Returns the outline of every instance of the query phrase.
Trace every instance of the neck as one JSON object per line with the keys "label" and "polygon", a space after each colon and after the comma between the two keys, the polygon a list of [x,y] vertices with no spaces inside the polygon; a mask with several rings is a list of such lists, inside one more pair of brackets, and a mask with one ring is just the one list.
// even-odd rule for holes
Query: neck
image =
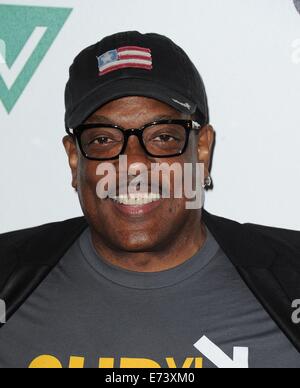
{"label": "neck", "polygon": [[174,268],[184,263],[196,254],[202,247],[206,240],[207,235],[205,226],[203,222],[199,222],[199,212],[196,218],[194,214],[194,219],[188,219],[184,226],[176,235],[172,235],[170,239],[151,251],[143,252],[130,252],[121,250],[115,247],[108,246],[95,231],[92,230],[92,238],[94,246],[99,255],[105,259],[108,263],[126,270],[136,272],[159,272]]}

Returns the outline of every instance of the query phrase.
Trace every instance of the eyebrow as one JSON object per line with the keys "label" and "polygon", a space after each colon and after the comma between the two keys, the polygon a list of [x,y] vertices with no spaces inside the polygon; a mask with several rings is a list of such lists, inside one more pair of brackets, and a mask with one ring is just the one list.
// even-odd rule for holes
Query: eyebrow
{"label": "eyebrow", "polygon": [[[105,116],[97,114],[94,114],[94,115],[87,119],[86,123],[97,123],[97,122],[105,124],[114,124],[113,120],[112,120]],[[154,122],[164,120],[169,120],[174,119],[174,115],[161,115],[153,117],[149,122]],[[176,116],[175,119],[177,119]]]}
{"label": "eyebrow", "polygon": [[92,123],[96,122],[112,124],[112,120],[111,120],[108,118],[102,115],[95,114],[93,115],[86,120],[87,123],[92,122]]}

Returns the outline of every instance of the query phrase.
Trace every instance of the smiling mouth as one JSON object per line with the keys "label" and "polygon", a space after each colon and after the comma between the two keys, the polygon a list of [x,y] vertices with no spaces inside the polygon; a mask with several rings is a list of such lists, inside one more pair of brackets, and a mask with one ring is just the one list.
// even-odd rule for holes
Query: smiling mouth
{"label": "smiling mouth", "polygon": [[137,193],[133,194],[123,195],[111,197],[110,199],[114,202],[121,205],[128,206],[142,206],[150,204],[156,202],[160,201],[163,197],[159,194],[155,193]]}
{"label": "smiling mouth", "polygon": [[155,193],[135,193],[137,194],[122,195],[110,197],[110,199],[115,208],[119,212],[120,216],[122,214],[127,217],[139,218],[147,215],[156,209],[161,205],[162,199],[162,195]]}

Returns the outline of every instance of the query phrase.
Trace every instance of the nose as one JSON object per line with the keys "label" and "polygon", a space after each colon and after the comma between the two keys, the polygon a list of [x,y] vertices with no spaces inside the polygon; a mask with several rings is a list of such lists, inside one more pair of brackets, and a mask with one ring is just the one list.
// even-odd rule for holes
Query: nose
{"label": "nose", "polygon": [[144,163],[148,164],[149,160],[148,156],[140,143],[140,141],[137,136],[133,135],[129,137],[127,145],[125,152],[125,154],[130,162],[131,163],[141,162]]}
{"label": "nose", "polygon": [[129,137],[126,149],[124,154],[127,158],[127,174],[134,176],[139,175],[142,180],[148,180],[149,171],[151,170],[151,163],[150,158],[145,151],[142,146],[138,137],[134,135]]}

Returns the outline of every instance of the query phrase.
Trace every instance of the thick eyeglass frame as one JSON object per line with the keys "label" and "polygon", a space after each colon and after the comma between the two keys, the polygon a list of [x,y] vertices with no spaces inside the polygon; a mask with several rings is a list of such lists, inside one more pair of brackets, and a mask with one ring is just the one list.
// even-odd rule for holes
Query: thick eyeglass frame
{"label": "thick eyeglass frame", "polygon": [[[72,137],[76,139],[82,154],[86,159],[96,161],[103,161],[114,160],[118,159],[120,155],[124,154],[127,148],[128,142],[130,137],[134,136],[138,137],[141,146],[147,155],[151,157],[158,158],[168,158],[175,157],[183,155],[186,151],[188,146],[191,131],[193,130],[198,131],[202,129],[202,125],[195,121],[191,120],[159,120],[161,121],[156,121],[146,124],[140,128],[126,129],[116,125],[99,123],[84,124],[77,127],[73,129],[67,129],[67,133]],[[186,140],[183,149],[179,152],[175,154],[161,155],[156,155],[149,152],[144,142],[143,135],[144,131],[148,128],[152,126],[159,125],[164,125],[166,124],[182,125],[185,129],[186,133]],[[114,129],[117,129],[123,132],[124,138],[124,143],[122,149],[116,157],[110,158],[101,158],[91,157],[86,153],[82,144],[81,138],[82,134],[85,130],[99,128],[104,128],[102,127]]]}

